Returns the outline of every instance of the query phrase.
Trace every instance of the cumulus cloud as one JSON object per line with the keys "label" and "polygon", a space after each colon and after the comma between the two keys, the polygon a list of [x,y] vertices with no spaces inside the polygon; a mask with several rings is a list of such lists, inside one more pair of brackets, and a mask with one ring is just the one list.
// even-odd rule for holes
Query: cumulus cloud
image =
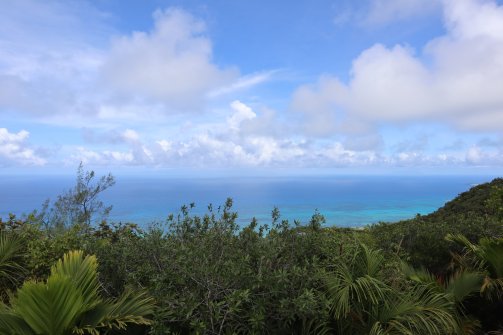
{"label": "cumulus cloud", "polygon": [[320,136],[331,135],[336,129],[336,123],[341,121],[337,119],[336,113],[338,106],[338,102],[344,94],[345,87],[336,79],[328,77],[321,77],[317,86],[307,85],[300,87],[295,93],[293,97],[292,106],[295,111],[303,112],[310,117],[306,118],[305,127],[306,134]]}
{"label": "cumulus cloud", "polygon": [[237,100],[232,102],[230,107],[235,113],[227,119],[227,124],[231,130],[238,130],[242,122],[246,120],[251,120],[257,117],[256,113],[252,111],[252,109],[240,101]]}
{"label": "cumulus cloud", "polygon": [[328,164],[333,163],[338,166],[363,166],[374,163],[378,163],[378,156],[374,152],[370,151],[356,151],[350,150],[344,147],[344,145],[338,142],[336,142],[321,150],[321,155],[325,156],[328,160]]}
{"label": "cumulus cloud", "polygon": [[29,132],[25,130],[22,130],[17,133],[11,133],[7,128],[0,128],[0,165],[8,165],[12,163],[16,163],[24,165],[44,165],[47,161],[36,154],[34,149],[30,147],[27,142],[29,136]]}
{"label": "cumulus cloud", "polygon": [[3,4],[0,13],[0,104],[0,112],[28,115],[46,123],[71,126],[80,125],[83,120],[92,120],[104,123],[148,121],[161,119],[172,112],[191,110],[203,111],[204,102],[213,97],[252,87],[268,80],[275,71],[266,71],[240,77],[237,67],[221,68],[212,61],[212,42],[206,32],[205,23],[180,9],[157,10],[153,15],[153,28],[149,31],[137,31],[130,34],[121,34],[113,29],[108,15],[97,10],[85,1],[68,2],[53,0],[45,1],[21,0]]}
{"label": "cumulus cloud", "polygon": [[466,151],[465,156],[465,160],[468,164],[472,165],[483,166],[491,166],[489,165],[497,166],[503,164],[503,150],[484,150],[480,147],[476,145],[473,145]]}
{"label": "cumulus cloud", "polygon": [[93,150],[80,146],[74,149],[75,152],[70,155],[70,159],[67,160],[67,163],[73,164],[76,162],[81,162],[84,164],[111,165],[126,165],[130,164],[134,162],[134,157],[132,152],[111,151],[109,150],[97,151]]}
{"label": "cumulus cloud", "polygon": [[320,137],[328,137],[337,134],[357,134],[359,135],[371,132],[369,124],[360,121],[346,113],[344,103],[347,99],[348,91],[347,87],[340,81],[336,78],[328,76],[322,76],[315,85],[309,84],[299,87],[293,94],[291,105],[292,110],[303,115],[303,132],[309,136]]}
{"label": "cumulus cloud", "polygon": [[[503,59],[503,7],[493,1],[473,0],[443,0],[444,20],[447,30],[446,34],[429,42],[419,54],[408,46],[398,45],[389,48],[381,44],[377,44],[361,53],[353,62],[349,83],[342,83],[339,79],[323,77],[314,85],[301,87],[294,93],[293,106],[309,116],[309,122],[316,124],[320,115],[327,115],[333,126],[333,120],[340,112],[335,106],[343,109],[347,117],[359,121],[374,124],[382,122],[403,123],[422,121],[430,121],[447,123],[462,129],[479,131],[503,131]],[[325,126],[324,131],[329,132],[331,127]]]}
{"label": "cumulus cloud", "polygon": [[130,129],[126,129],[125,131],[121,133],[121,136],[125,141],[134,143],[138,141],[139,141],[139,134],[134,130]]}
{"label": "cumulus cloud", "polygon": [[136,96],[144,96],[162,101],[172,106],[183,108],[194,107],[207,93],[236,79],[238,74],[236,69],[222,69],[212,63],[212,48],[210,39],[205,36],[205,24],[184,11],[177,9],[170,9],[163,11],[156,11],[154,15],[154,28],[150,33],[135,32],[130,36],[114,39],[111,51],[102,69],[106,81],[114,88],[123,93]]}
{"label": "cumulus cloud", "polygon": [[[502,162],[503,153],[498,146],[483,146],[476,145],[451,148],[441,147],[431,150],[435,141],[419,128],[419,133],[413,136],[414,131],[384,148],[384,141],[382,135],[376,132],[370,132],[362,135],[314,140],[301,136],[275,136],[265,133],[258,128],[250,127],[250,123],[262,121],[263,115],[244,102],[236,100],[229,105],[227,113],[210,124],[200,124],[191,131],[169,135],[151,134],[134,129],[115,129],[94,135],[94,141],[87,141],[98,146],[94,148],[82,147],[69,148],[72,166],[81,160],[89,164],[106,165],[130,165],[157,166],[177,168],[194,167],[204,168],[279,167],[316,167],[321,168],[344,167],[403,167],[440,166],[449,167],[470,165],[499,166]],[[114,150],[99,148],[102,143],[115,144]]]}
{"label": "cumulus cloud", "polygon": [[[0,113],[17,121],[20,112],[29,120],[74,127],[90,126],[82,131],[85,145],[64,145],[56,157],[93,164],[134,165],[178,167],[195,166],[204,167],[279,166],[283,167],[386,166],[415,166],[445,164],[501,165],[502,147],[495,139],[503,129],[503,20],[502,7],[493,1],[471,0],[443,0],[446,33],[416,50],[406,45],[389,46],[377,44],[364,51],[353,61],[348,82],[329,75],[321,76],[317,82],[301,86],[293,94],[288,114],[262,106],[258,97],[249,98],[253,103],[236,100],[222,110],[220,103],[234,100],[235,94],[270,80],[277,71],[261,71],[241,76],[236,68],[221,67],[214,62],[212,45],[205,23],[179,8],[156,11],[152,30],[121,34],[114,32],[115,39],[109,42],[110,30],[106,16],[96,11],[86,2],[76,2],[20,0],[6,3],[0,17]],[[377,26],[431,12],[440,2],[435,0],[369,0],[368,12],[357,18],[359,22]],[[433,124],[441,123],[472,131],[486,131],[488,140],[472,136],[459,145],[448,147],[425,137],[409,140],[412,134],[388,138],[382,129],[397,126],[405,132],[418,121]],[[45,164],[44,154],[28,144],[28,132],[11,133],[3,127],[0,131],[0,164]],[[206,109],[207,113],[185,115],[179,111]],[[342,13],[341,20],[354,18],[351,13]],[[452,134],[443,138],[444,143],[455,140]]]}

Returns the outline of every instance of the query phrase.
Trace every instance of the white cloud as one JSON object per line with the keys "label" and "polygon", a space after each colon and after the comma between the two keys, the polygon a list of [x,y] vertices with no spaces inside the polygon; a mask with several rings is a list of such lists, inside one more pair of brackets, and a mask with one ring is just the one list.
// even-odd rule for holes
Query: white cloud
{"label": "white cloud", "polygon": [[[430,41],[421,53],[417,54],[410,48],[399,45],[389,48],[378,44],[364,51],[353,63],[350,80],[345,85],[336,78],[322,77],[314,87],[305,86],[298,89],[293,98],[294,107],[303,111],[308,117],[309,122],[322,125],[321,120],[326,119],[333,124],[342,107],[348,119],[373,124],[385,122],[400,123],[423,121],[443,122],[466,130],[503,132],[503,64],[503,6],[499,6],[493,1],[471,0],[444,0],[444,13],[447,30],[446,35]],[[331,126],[325,126],[322,130],[329,132]]]}
{"label": "white cloud", "polygon": [[161,149],[165,152],[169,152],[172,148],[173,143],[171,141],[163,140],[159,140],[155,142],[161,147]]}
{"label": "white cloud", "polygon": [[242,122],[246,120],[251,120],[257,117],[256,113],[252,111],[252,109],[240,101],[236,100],[231,103],[231,109],[235,112],[232,116],[227,119],[227,123],[230,129],[234,130],[238,130]]}
{"label": "white cloud", "polygon": [[139,141],[139,134],[134,130],[130,129],[126,129],[122,134],[122,136],[124,140],[130,142],[134,142],[132,143]]}
{"label": "white cloud", "polygon": [[[207,36],[204,22],[179,9],[170,9],[154,12],[154,25],[151,31],[121,35],[111,27],[109,17],[95,9],[86,2],[76,2],[21,0],[3,4],[0,14],[0,105],[0,112],[23,114],[45,123],[76,127],[91,119],[95,123],[106,124],[159,120],[172,112],[188,109],[200,111],[210,92],[220,89],[233,90],[244,89],[265,81],[272,75],[273,71],[265,72],[239,78],[239,71],[233,67],[222,69],[213,63],[211,39]],[[111,42],[109,36],[117,36]]]}
{"label": "white cloud", "polygon": [[[502,153],[498,146],[480,147],[472,147],[465,153],[462,148],[433,148],[437,138],[432,138],[429,133],[403,127],[400,132],[405,133],[402,140],[396,139],[384,148],[384,140],[378,132],[372,132],[361,135],[350,134],[339,139],[327,138],[320,140],[310,140],[304,136],[274,136],[262,130],[249,127],[249,122],[261,121],[262,114],[255,111],[248,105],[240,101],[235,101],[230,104],[228,111],[210,124],[201,124],[187,132],[168,134],[152,134],[131,129],[115,129],[107,133],[90,135],[94,140],[88,142],[99,147],[104,143],[115,144],[117,150],[78,147],[68,149],[71,154],[73,165],[81,160],[90,164],[159,166],[177,168],[192,167],[209,168],[274,167],[317,167],[321,168],[340,167],[396,167],[449,166],[478,165],[497,166],[502,163]],[[418,133],[412,139],[413,133]]]}
{"label": "white cloud", "polygon": [[487,37],[502,41],[503,39],[503,24],[502,20],[503,12],[503,7],[498,5],[496,1],[492,0],[442,0],[444,6],[445,22],[452,34],[456,37],[462,39],[483,38]]}
{"label": "white cloud", "polygon": [[491,165],[496,166],[503,164],[503,150],[484,150],[476,145],[472,145],[466,152],[465,156],[465,160],[468,164],[475,165],[484,166],[482,165],[489,166]]}
{"label": "white cloud", "polygon": [[[300,86],[293,96],[290,113],[269,109],[259,103],[260,97],[249,98],[251,104],[236,100],[223,110],[216,105],[243,91],[270,80],[275,76],[276,70],[240,76],[236,68],[221,68],[212,59],[213,48],[204,23],[179,8],[156,12],[151,31],[120,34],[109,44],[110,29],[107,17],[85,2],[19,0],[7,3],[0,15],[0,114],[15,118],[24,111],[27,120],[80,128],[86,124],[91,128],[83,131],[85,145],[68,145],[55,154],[56,159],[99,164],[182,167],[191,166],[209,167],[276,166],[288,167],[379,166],[417,166],[441,164],[502,164],[503,150],[497,144],[485,146],[474,137],[458,148],[433,147],[435,141],[407,141],[411,134],[389,139],[378,132],[381,126],[392,127],[396,124],[407,132],[407,124],[423,121],[427,124],[443,123],[470,130],[494,131],[494,136],[503,131],[503,8],[492,1],[472,0],[444,0],[446,34],[431,41],[419,51],[404,45],[388,46],[377,44],[361,53],[354,61],[348,82],[324,74],[316,83]],[[357,18],[360,24],[380,25],[433,11],[437,0],[371,0],[366,14]],[[0,131],[0,164],[45,164],[44,154],[28,144],[28,132],[11,133],[3,127]],[[187,116],[179,111],[204,109],[208,112]],[[354,14],[341,12],[340,20],[354,19]],[[216,109],[201,108],[206,101]],[[282,85],[273,95],[284,90]]]}
{"label": "white cloud", "polygon": [[331,161],[337,165],[348,166],[361,165],[365,165],[376,161],[376,154],[370,151],[368,152],[358,152],[346,149],[341,143],[335,142],[323,150],[322,154],[328,158],[329,158],[329,162]]}
{"label": "white cloud", "polygon": [[205,95],[217,87],[230,83],[236,78],[238,73],[235,69],[221,69],[212,63],[212,50],[211,41],[205,35],[205,24],[184,11],[177,9],[170,9],[163,11],[156,11],[154,15],[154,29],[149,33],[135,32],[130,36],[114,39],[111,51],[102,69],[106,82],[119,91],[127,95],[140,96],[160,100],[169,105],[179,108],[194,108],[203,99]]}
{"label": "white cloud", "polygon": [[292,106],[295,111],[306,113],[308,116],[305,123],[305,130],[307,134],[312,135],[324,136],[333,134],[336,129],[336,123],[341,121],[336,119],[336,113],[338,106],[337,102],[342,94],[345,88],[338,80],[324,76],[321,77],[317,86],[307,85],[298,88],[293,97]]}
{"label": "white cloud", "polygon": [[478,163],[481,161],[482,155],[480,148],[476,147],[471,147],[466,153],[466,158],[467,162],[472,163]]}
{"label": "white cloud", "polygon": [[363,123],[354,118],[348,116],[344,110],[344,103],[348,94],[348,90],[346,86],[336,78],[325,76],[321,76],[315,85],[303,85],[296,90],[293,95],[291,105],[292,110],[299,113],[303,116],[303,132],[309,136],[320,137],[329,137],[335,134],[358,134],[356,135],[368,134],[371,130],[368,124]]}
{"label": "white cloud", "polygon": [[266,71],[244,76],[239,78],[234,82],[229,85],[218,88],[209,92],[208,95],[210,97],[217,97],[222,95],[226,95],[237,91],[244,90],[270,80],[273,75],[278,72],[276,69],[272,71]]}
{"label": "white cloud", "polygon": [[81,162],[84,164],[107,165],[126,165],[134,163],[134,157],[133,153],[129,151],[125,152],[105,150],[100,152],[80,146],[73,149],[71,150],[75,152],[70,155],[66,162],[68,164],[73,165],[77,162]]}
{"label": "white cloud", "polygon": [[18,163],[24,165],[43,165],[47,162],[45,159],[37,155],[34,150],[27,145],[27,140],[29,136],[29,132],[25,130],[22,130],[17,133],[10,133],[8,129],[4,128],[0,128],[0,165],[7,165],[13,163]]}

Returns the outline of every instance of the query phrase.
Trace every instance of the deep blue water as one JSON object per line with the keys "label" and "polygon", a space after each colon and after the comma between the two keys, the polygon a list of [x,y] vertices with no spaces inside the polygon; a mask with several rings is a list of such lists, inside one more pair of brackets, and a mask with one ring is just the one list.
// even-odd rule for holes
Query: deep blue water
{"label": "deep blue water", "polygon": [[[110,217],[112,221],[134,222],[146,225],[151,222],[164,220],[170,213],[177,213],[180,206],[194,202],[196,206],[193,212],[197,214],[204,213],[208,204],[212,203],[216,209],[228,197],[233,198],[235,210],[239,213],[239,223],[245,225],[255,216],[262,223],[269,223],[271,210],[277,205],[283,217],[290,220],[297,219],[306,224],[316,209],[327,218],[327,225],[348,226],[360,226],[381,221],[394,221],[432,212],[447,201],[476,184],[490,181],[492,177],[476,176],[422,176],[418,177],[362,176],[305,177],[195,178],[129,177],[121,176],[116,178],[117,184],[103,194],[102,200],[106,203],[114,206]],[[0,217],[6,217],[9,212],[19,215],[41,207],[42,202],[48,198],[52,199],[73,185],[75,178],[50,176],[0,176]]]}

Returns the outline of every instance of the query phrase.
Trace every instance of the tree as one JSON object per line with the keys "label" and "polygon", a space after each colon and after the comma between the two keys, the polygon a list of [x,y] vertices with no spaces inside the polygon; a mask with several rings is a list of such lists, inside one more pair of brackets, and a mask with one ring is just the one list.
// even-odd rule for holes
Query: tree
{"label": "tree", "polygon": [[143,293],[137,293],[127,292],[115,300],[105,300],[100,297],[100,285],[97,275],[97,261],[95,256],[84,256],[82,251],[73,251],[68,253],[53,266],[49,277],[46,282],[26,281],[10,301],[10,306],[0,303],[0,334],[21,335],[29,334],[34,335],[101,334],[114,329],[126,329],[127,325],[132,324],[148,325],[151,321],[145,317],[153,313],[153,300]]}
{"label": "tree", "polygon": [[64,194],[59,196],[53,206],[49,220],[49,223],[57,227],[65,227],[74,224],[85,224],[90,225],[93,221],[94,215],[99,215],[101,219],[106,218],[112,209],[112,206],[105,206],[103,202],[99,199],[99,195],[104,191],[115,184],[115,179],[110,173],[95,181],[95,171],[84,171],[82,161],[78,168],[76,185]]}

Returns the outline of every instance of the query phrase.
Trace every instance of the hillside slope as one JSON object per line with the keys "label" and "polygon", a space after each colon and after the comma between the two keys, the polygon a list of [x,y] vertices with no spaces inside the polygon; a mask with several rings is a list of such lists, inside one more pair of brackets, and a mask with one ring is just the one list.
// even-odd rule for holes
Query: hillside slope
{"label": "hillside slope", "polygon": [[467,191],[462,193],[452,200],[448,202],[436,211],[423,217],[424,220],[433,220],[431,221],[448,220],[459,215],[466,216],[476,216],[499,217],[501,209],[503,205],[503,178],[496,178],[490,182],[478,185],[473,187]]}
{"label": "hillside slope", "polygon": [[453,199],[431,214],[393,223],[380,222],[367,228],[379,248],[387,252],[398,254],[404,252],[406,256],[414,266],[425,266],[431,271],[438,274],[446,274],[453,250],[459,252],[456,245],[446,243],[445,238],[446,234],[462,234],[474,243],[483,237],[503,237],[503,178],[497,178],[490,182],[475,186]]}

